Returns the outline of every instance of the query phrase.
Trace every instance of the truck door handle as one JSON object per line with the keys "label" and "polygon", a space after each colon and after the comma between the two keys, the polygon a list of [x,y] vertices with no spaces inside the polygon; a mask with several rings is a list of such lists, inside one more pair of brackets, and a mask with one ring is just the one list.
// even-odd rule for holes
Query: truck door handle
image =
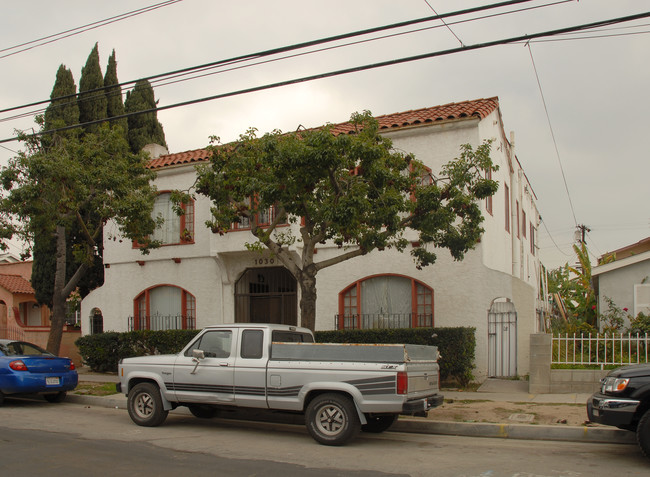
{"label": "truck door handle", "polygon": [[229,365],[229,363],[227,362],[220,362],[219,365],[221,367],[228,367]]}

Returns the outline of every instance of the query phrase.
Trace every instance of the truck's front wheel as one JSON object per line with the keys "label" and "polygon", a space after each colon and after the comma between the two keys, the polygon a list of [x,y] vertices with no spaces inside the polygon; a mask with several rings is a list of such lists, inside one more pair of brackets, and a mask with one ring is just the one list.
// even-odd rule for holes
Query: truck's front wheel
{"label": "truck's front wheel", "polygon": [[306,425],[311,436],[318,442],[325,445],[339,446],[344,444],[358,433],[360,428],[360,421],[354,405],[350,398],[339,394],[327,393],[318,396],[311,401],[308,406],[306,412]]}
{"label": "truck's front wheel", "polygon": [[642,451],[646,457],[650,458],[650,408],[644,414],[639,422],[637,427],[636,432],[637,441]]}
{"label": "truck's front wheel", "polygon": [[150,427],[154,427],[163,423],[168,415],[168,411],[164,410],[163,404],[159,388],[155,385],[151,383],[139,383],[129,391],[127,404],[128,412],[133,422],[141,426]]}

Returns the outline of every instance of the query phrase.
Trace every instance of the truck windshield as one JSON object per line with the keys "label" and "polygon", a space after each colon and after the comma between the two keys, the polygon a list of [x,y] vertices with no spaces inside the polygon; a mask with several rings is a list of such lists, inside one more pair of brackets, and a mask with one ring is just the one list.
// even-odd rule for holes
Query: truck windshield
{"label": "truck windshield", "polygon": [[272,333],[272,342],[302,342],[313,343],[314,341],[312,334],[289,331],[279,330],[274,330]]}

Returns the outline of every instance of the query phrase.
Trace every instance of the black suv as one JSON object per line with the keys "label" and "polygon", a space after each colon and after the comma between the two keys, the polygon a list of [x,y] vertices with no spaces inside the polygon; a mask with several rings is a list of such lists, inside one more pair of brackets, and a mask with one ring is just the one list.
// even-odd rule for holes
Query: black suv
{"label": "black suv", "polygon": [[601,381],[601,388],[599,392],[593,394],[587,402],[587,412],[590,421],[601,424],[614,426],[635,432],[638,444],[645,455],[650,458],[650,364],[638,364],[619,368],[612,371]]}

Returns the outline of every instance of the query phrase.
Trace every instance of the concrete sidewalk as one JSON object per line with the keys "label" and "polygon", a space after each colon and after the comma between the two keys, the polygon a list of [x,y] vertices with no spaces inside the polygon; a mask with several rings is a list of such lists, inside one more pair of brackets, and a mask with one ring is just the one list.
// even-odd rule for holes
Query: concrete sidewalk
{"label": "concrete sidewalk", "polygon": [[[434,419],[409,417],[402,416],[389,430],[396,432],[402,432],[462,436],[581,442],[621,444],[636,444],[634,433],[610,427],[527,425],[528,424],[459,422],[436,421],[434,408],[430,414]],[[523,403],[585,404],[590,394],[531,394],[527,392],[528,383],[524,381],[488,380],[475,392],[442,390],[445,400],[484,401],[493,401],[501,407],[507,407],[509,403]],[[127,400],[123,394],[104,396],[87,396],[68,393],[66,401],[83,405],[121,409],[126,409]],[[118,376],[114,374],[93,373],[82,369],[79,373],[79,382],[119,382]],[[296,416],[287,416],[276,414],[268,414],[265,418],[286,421],[297,424]],[[247,419],[243,413],[233,413],[231,418]]]}

